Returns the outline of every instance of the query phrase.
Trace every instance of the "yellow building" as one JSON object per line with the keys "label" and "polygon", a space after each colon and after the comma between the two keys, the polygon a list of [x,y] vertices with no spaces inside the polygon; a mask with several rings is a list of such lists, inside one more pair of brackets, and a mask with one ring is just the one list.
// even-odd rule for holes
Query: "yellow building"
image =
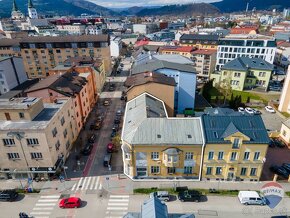
{"label": "yellow building", "polygon": [[143,179],[175,179],[173,178],[199,180],[201,179],[202,159],[202,155],[204,147],[203,132],[202,127],[201,118],[169,118],[166,111],[164,102],[157,98],[147,93],[143,93],[128,102],[126,106],[122,136],[122,145],[124,168],[124,173],[130,178],[134,180]]}
{"label": "yellow building", "polygon": [[192,59],[192,52],[197,48],[193,47],[189,46],[190,47],[184,46],[164,46],[159,48],[159,53],[162,54],[172,54],[181,55],[190,59]]}
{"label": "yellow building", "polygon": [[28,73],[28,77],[33,78],[41,78],[46,77],[49,73],[49,69],[53,68],[64,63],[64,61],[72,57],[85,57],[100,58],[104,60],[104,65],[106,73],[110,76],[111,70],[111,63],[110,44],[110,40],[108,35],[84,35],[80,36],[68,36],[46,37],[29,37],[21,39],[20,43],[21,53],[26,71]]}
{"label": "yellow building", "polygon": [[14,39],[2,38],[0,41],[0,57],[18,56],[21,56],[21,53],[19,45],[19,39]]}
{"label": "yellow building", "polygon": [[164,102],[169,117],[172,117],[174,114],[174,104],[175,82],[174,78],[167,76],[163,74],[151,72],[146,72],[142,73],[136,74],[127,78],[125,85],[127,88],[126,92],[127,96],[127,102],[146,92],[156,97]]}
{"label": "yellow building", "polygon": [[290,119],[287,119],[289,120],[284,120],[286,121],[282,122],[282,124],[280,132],[280,137],[288,146],[289,148],[290,146]]}
{"label": "yellow building", "polygon": [[203,161],[203,170],[202,175],[204,180],[214,180],[259,181],[262,171],[268,147],[269,138],[261,117],[258,115],[248,115],[233,111],[229,109],[209,109],[202,117],[203,121],[203,125],[205,132],[206,144]]}

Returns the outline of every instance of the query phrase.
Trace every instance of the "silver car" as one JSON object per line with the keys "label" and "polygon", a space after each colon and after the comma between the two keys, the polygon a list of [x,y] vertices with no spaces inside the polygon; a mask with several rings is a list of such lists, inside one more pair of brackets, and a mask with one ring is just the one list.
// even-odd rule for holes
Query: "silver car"
{"label": "silver car", "polygon": [[157,198],[162,201],[165,201],[166,202],[170,200],[170,196],[168,192],[166,191],[159,191],[151,193],[150,194],[150,198],[156,197]]}

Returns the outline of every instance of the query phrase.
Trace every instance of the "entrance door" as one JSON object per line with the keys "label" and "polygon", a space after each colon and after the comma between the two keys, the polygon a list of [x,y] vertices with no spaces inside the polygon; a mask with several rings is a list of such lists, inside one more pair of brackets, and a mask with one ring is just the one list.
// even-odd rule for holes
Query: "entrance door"
{"label": "entrance door", "polygon": [[228,180],[233,180],[234,176],[234,173],[233,172],[229,172],[228,175]]}

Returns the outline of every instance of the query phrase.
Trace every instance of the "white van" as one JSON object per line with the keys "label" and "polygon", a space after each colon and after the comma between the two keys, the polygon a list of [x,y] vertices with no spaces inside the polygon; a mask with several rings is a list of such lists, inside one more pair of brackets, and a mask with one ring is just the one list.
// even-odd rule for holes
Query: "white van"
{"label": "white van", "polygon": [[239,191],[238,197],[241,204],[248,205],[266,205],[266,201],[264,197],[262,197],[255,191]]}

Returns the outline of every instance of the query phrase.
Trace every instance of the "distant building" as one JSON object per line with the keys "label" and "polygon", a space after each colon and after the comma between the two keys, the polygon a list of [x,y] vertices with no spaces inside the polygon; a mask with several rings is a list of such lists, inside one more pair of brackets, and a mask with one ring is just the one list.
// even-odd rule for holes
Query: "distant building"
{"label": "distant building", "polygon": [[155,23],[145,23],[143,24],[133,24],[133,32],[135,33],[144,34],[148,34],[153,33],[158,31],[159,29],[158,25]]}
{"label": "distant building", "polygon": [[110,41],[110,48],[111,56],[116,58],[119,57],[122,49],[122,42],[121,37],[117,36],[111,36]]}
{"label": "distant building", "polygon": [[19,20],[24,18],[24,15],[23,14],[18,8],[15,0],[13,0],[13,5],[11,14],[11,18],[14,20]]}
{"label": "distant building", "polygon": [[283,87],[282,92],[280,98],[278,110],[282,112],[286,112],[290,114],[290,67],[288,67],[288,70],[286,78],[285,78]]}
{"label": "distant building", "polygon": [[290,42],[279,41],[281,42],[277,42],[277,48],[275,56],[274,63],[278,66],[282,67],[286,71],[290,63]]}
{"label": "distant building", "polygon": [[283,13],[283,18],[286,19],[284,18],[289,18],[290,16],[290,8],[286,9],[287,8],[284,8]]}
{"label": "distant building", "polygon": [[18,57],[0,57],[0,95],[5,93],[9,91],[19,85],[28,80],[27,75],[24,69],[22,58]]}
{"label": "distant building", "polygon": [[74,112],[72,99],[63,100],[59,100],[53,103],[44,103],[40,98],[15,98],[11,99],[1,99],[0,104],[0,169],[0,175],[6,179],[17,178],[29,178],[41,177],[48,178],[49,174],[53,174],[61,170],[71,148],[72,144],[75,140],[77,136],[76,122],[72,117]]}
{"label": "distant building", "polygon": [[8,39],[4,38],[0,40],[0,57],[20,56],[21,56],[21,52],[19,44],[19,40],[17,39]]}
{"label": "distant building", "polygon": [[193,47],[181,46],[163,46],[159,48],[159,53],[169,55],[173,55],[173,54],[177,55],[181,55],[188,58],[192,59],[192,52],[197,49]]}
{"label": "distant building", "polygon": [[210,79],[214,79],[214,84],[224,83],[229,82],[233,90],[243,91],[245,89],[251,89],[257,87],[259,87],[265,91],[268,89],[269,83],[274,66],[271,64],[260,58],[240,57],[228,62],[221,68],[221,72],[216,71],[216,72],[211,74]]}
{"label": "distant building", "polygon": [[154,41],[171,42],[175,37],[175,33],[167,30],[168,31],[162,30],[163,31],[156,32],[149,34],[146,35],[146,37],[153,41]]}
{"label": "distant building", "polygon": [[85,32],[86,26],[81,24],[73,24],[71,25],[56,25],[56,29],[60,31],[63,31],[70,35],[81,35],[85,34]]}
{"label": "distant building", "polygon": [[243,27],[237,27],[233,28],[230,30],[230,34],[258,34],[258,28],[257,26],[251,27],[245,27],[241,26]]}
{"label": "distant building", "polygon": [[33,0],[28,0],[28,15],[30,19],[37,19],[38,17],[38,15],[36,9],[33,4],[32,1]]}
{"label": "distant building", "polygon": [[179,43],[180,41],[180,45],[185,46],[193,46],[199,49],[211,49],[216,50],[218,45],[219,36],[217,35],[208,35],[190,34],[183,34],[180,38]]}

